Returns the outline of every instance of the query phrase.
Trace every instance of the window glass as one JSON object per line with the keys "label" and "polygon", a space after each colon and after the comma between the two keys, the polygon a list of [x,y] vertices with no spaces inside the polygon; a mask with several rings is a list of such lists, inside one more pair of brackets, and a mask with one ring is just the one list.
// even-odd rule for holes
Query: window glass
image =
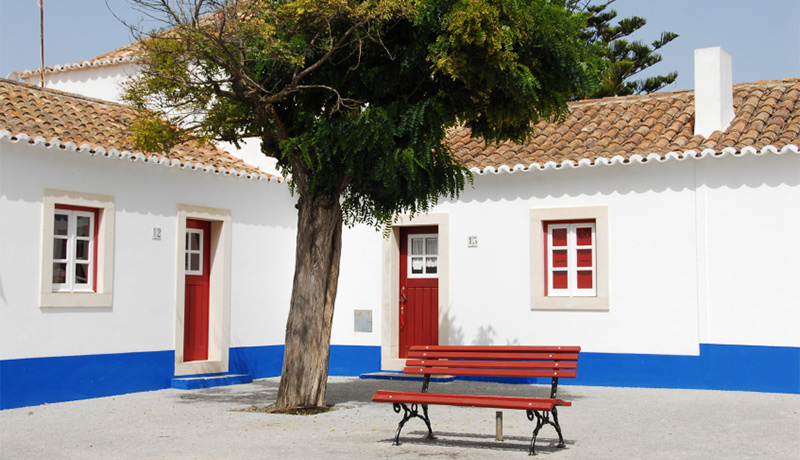
{"label": "window glass", "polygon": [[86,240],[76,240],[76,260],[85,261],[89,260],[89,254],[90,242]]}
{"label": "window glass", "polygon": [[54,238],[53,255],[53,260],[61,260],[66,259],[67,255],[67,239],[63,238]]}
{"label": "window glass", "polygon": [[52,284],[62,284],[66,283],[66,273],[67,263],[53,263],[53,273]]}
{"label": "window glass", "polygon": [[78,215],[80,216],[76,216],[76,236],[81,237],[89,237],[91,232],[90,224],[91,220],[89,216],[82,216]]}
{"label": "window glass", "polygon": [[434,237],[432,238],[427,238],[425,239],[426,243],[425,253],[428,255],[437,255],[438,253],[438,238]]}
{"label": "window glass", "polygon": [[68,229],[68,215],[56,213],[54,220],[54,235],[61,236],[66,236]]}
{"label": "window glass", "polygon": [[412,274],[422,274],[423,272],[423,262],[424,258],[420,257],[415,257],[411,259],[412,263],[411,264]]}
{"label": "window glass", "polygon": [[426,273],[429,274],[436,274],[438,270],[438,258],[436,257],[427,257],[426,260]]}
{"label": "window glass", "polygon": [[411,254],[414,255],[420,255],[424,253],[423,250],[423,243],[424,239],[422,238],[412,238],[411,241]]}
{"label": "window glass", "polygon": [[552,275],[553,279],[553,289],[568,289],[568,271],[553,271]]}
{"label": "window glass", "polygon": [[192,232],[190,235],[190,240],[191,242],[190,249],[194,251],[198,251],[200,248],[200,242],[201,234]]}
{"label": "window glass", "polygon": [[201,265],[200,254],[198,253],[192,253],[191,256],[190,271],[201,271]]}
{"label": "window glass", "polygon": [[552,230],[552,247],[560,247],[567,246],[567,237],[568,233],[567,228],[557,228]]}
{"label": "window glass", "polygon": [[552,266],[555,268],[563,268],[567,267],[568,263],[568,254],[567,250],[553,250],[552,253]]}
{"label": "window glass", "polygon": [[577,227],[575,231],[576,231],[577,240],[577,244],[583,246],[592,244],[592,227]]}
{"label": "window glass", "polygon": [[77,284],[84,284],[88,283],[89,279],[89,275],[88,264],[75,264],[75,278],[74,282]]}
{"label": "window glass", "polygon": [[593,251],[590,249],[581,249],[577,251],[577,267],[592,267],[592,262],[593,258],[592,255]]}
{"label": "window glass", "polygon": [[593,289],[593,271],[588,271],[581,270],[577,272],[577,289]]}

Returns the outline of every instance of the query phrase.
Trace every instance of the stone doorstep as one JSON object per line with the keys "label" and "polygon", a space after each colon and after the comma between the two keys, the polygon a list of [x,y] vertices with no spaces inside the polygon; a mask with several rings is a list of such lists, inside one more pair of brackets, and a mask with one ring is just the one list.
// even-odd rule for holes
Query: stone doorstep
{"label": "stone doorstep", "polygon": [[206,374],[198,375],[178,376],[171,378],[171,388],[187,390],[239,384],[251,383],[253,380],[252,376],[248,374],[223,374]]}

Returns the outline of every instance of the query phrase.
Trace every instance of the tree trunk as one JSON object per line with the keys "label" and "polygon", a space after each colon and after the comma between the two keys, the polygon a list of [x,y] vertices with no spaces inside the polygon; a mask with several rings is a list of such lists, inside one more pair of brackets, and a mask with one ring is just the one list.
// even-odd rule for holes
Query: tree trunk
{"label": "tree trunk", "polygon": [[298,214],[296,262],[289,316],[287,322],[283,367],[276,406],[277,410],[295,407],[325,406],[332,322],[338,282],[342,234],[342,212],[338,197],[329,195],[307,198],[301,194],[298,204]]}

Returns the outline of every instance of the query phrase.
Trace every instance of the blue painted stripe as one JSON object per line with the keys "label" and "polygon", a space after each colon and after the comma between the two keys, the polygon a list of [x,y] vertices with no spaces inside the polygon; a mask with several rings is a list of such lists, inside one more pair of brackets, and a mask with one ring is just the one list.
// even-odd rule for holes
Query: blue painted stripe
{"label": "blue painted stripe", "polygon": [[[698,389],[787,393],[800,394],[800,347],[782,347],[700,344],[700,356],[686,356],[638,354],[581,353],[578,376],[574,383],[579,385]],[[565,379],[564,384],[573,383]]]}
{"label": "blue painted stripe", "polygon": [[[281,345],[270,346],[234,348],[230,349],[230,373],[250,374],[255,378],[263,378],[280,376],[282,369],[285,347]],[[370,346],[332,345],[330,349],[329,366],[329,376],[354,376],[379,370],[381,355],[380,347]]]}
{"label": "blue painted stripe", "polygon": [[249,374],[255,379],[266,378],[280,376],[282,369],[284,350],[284,345],[274,345],[272,346],[244,347],[231,348],[229,354],[229,372],[239,374]]}
{"label": "blue painted stripe", "polygon": [[380,370],[381,364],[381,349],[377,346],[360,346],[332,345],[330,350],[329,367],[329,375],[334,376],[357,376],[361,374],[373,372]]}
{"label": "blue painted stripe", "polygon": [[[564,379],[563,384],[665,388],[681,388],[772,392],[800,394],[800,348],[755,346],[700,344],[700,356],[651,355],[582,352],[577,379]],[[0,409],[11,408],[169,388],[174,373],[174,351],[21,359],[0,361]],[[250,374],[254,378],[279,377],[282,366],[284,345],[231,348],[229,374]],[[380,371],[380,347],[332,345],[329,374],[333,376],[354,376]],[[529,383],[549,383],[549,379],[529,379]]]}
{"label": "blue painted stripe", "polygon": [[[561,379],[560,384],[573,385],[631,387],[746,391],[800,394],[800,347],[784,347],[700,344],[700,356],[686,356],[642,354],[597,353],[581,352],[577,379]],[[509,383],[541,384],[550,385],[550,378],[459,377],[464,380]]]}
{"label": "blue painted stripe", "polygon": [[0,409],[4,409],[58,402],[116,395],[134,392],[150,391],[169,387],[174,367],[174,352],[170,351],[151,352],[20,359],[0,361]]}

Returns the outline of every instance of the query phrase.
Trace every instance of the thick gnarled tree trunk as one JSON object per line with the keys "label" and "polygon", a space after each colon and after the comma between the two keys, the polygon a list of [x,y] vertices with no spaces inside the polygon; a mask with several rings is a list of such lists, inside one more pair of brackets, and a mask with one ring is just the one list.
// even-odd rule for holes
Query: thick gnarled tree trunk
{"label": "thick gnarled tree trunk", "polygon": [[338,282],[342,234],[342,212],[338,197],[328,195],[307,198],[301,193],[298,206],[298,221],[295,275],[286,332],[283,368],[275,410],[297,407],[325,407],[332,322]]}

